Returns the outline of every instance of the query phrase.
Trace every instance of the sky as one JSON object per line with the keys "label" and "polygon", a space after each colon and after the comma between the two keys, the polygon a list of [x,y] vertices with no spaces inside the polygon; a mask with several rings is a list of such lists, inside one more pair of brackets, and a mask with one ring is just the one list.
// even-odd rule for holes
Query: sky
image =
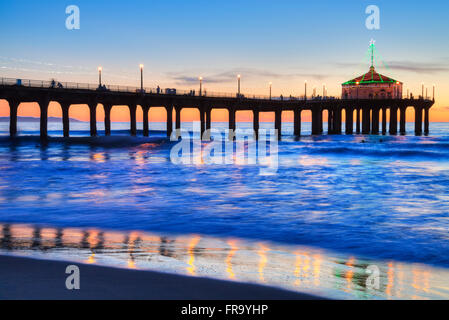
{"label": "sky", "polygon": [[[98,83],[98,66],[103,66],[103,82],[109,84],[140,86],[139,64],[144,64],[145,87],[198,89],[198,77],[203,76],[204,89],[210,92],[236,93],[237,89],[237,73],[242,75],[242,93],[269,95],[269,82],[273,82],[273,95],[304,95],[304,80],[308,82],[309,91],[315,87],[321,93],[323,84],[327,85],[329,95],[341,96],[341,83],[367,72],[370,65],[367,53],[370,40],[375,39],[379,56],[376,65],[379,72],[404,82],[404,88],[419,96],[422,82],[432,92],[432,85],[436,84],[436,104],[431,112],[431,121],[449,121],[449,20],[449,3],[443,0],[413,1],[334,1],[330,0],[314,1],[283,0],[278,1],[252,0],[239,1],[187,0],[158,1],[146,0],[52,0],[0,0],[0,77],[46,80],[53,79],[64,82]],[[377,5],[380,10],[380,30],[367,30],[365,23],[368,16],[364,10],[370,5]],[[80,8],[80,30],[66,29],[66,8],[71,4]],[[71,117],[88,120],[87,106],[71,108]],[[18,109],[20,116],[38,115],[37,106],[27,105]],[[125,108],[113,112],[113,122],[129,119]],[[7,103],[0,100],[0,116],[9,116]],[[59,116],[60,112],[57,107],[51,107],[50,115]],[[194,119],[197,114],[187,112],[185,117]],[[156,121],[164,115],[157,113],[152,119]],[[224,120],[222,115],[215,120]]]}

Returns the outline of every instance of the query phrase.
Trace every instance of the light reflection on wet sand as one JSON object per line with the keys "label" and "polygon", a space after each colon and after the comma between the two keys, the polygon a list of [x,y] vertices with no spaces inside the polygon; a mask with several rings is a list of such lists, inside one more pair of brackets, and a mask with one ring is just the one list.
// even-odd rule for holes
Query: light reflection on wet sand
{"label": "light reflection on wet sand", "polygon": [[[123,268],[160,271],[195,276],[259,283],[334,298],[365,299],[371,298],[388,299],[449,299],[449,271],[423,265],[409,264],[392,261],[388,262],[368,261],[353,256],[345,257],[315,249],[245,241],[241,239],[222,239],[205,237],[197,235],[187,236],[164,236],[139,232],[128,233],[103,231],[94,229],[72,229],[40,228],[27,225],[16,225],[0,224],[0,252],[6,254],[15,254],[47,259],[78,261],[84,263],[104,265]],[[377,265],[381,271],[380,286],[378,290],[366,288],[367,275],[366,268],[371,265]]]}

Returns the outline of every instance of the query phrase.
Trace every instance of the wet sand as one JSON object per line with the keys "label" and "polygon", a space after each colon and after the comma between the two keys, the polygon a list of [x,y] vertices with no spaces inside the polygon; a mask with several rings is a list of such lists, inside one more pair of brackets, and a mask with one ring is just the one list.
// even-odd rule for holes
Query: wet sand
{"label": "wet sand", "polygon": [[[180,276],[148,271],[142,271],[112,268],[67,262],[40,260],[19,257],[5,256],[0,256],[0,299],[14,300],[18,299],[35,300],[43,299],[56,300],[86,300],[101,299],[110,300],[127,299],[142,300],[304,300],[319,299],[312,296],[264,286],[193,277]],[[65,284],[68,276],[65,272],[67,265],[77,265],[80,269],[80,290],[67,290]]]}

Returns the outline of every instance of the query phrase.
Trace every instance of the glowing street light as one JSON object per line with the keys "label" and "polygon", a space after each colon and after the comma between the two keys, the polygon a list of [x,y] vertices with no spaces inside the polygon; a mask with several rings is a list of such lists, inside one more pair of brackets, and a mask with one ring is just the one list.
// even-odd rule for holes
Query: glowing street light
{"label": "glowing street light", "polygon": [[326,89],[326,84],[323,84],[323,99],[325,97]]}
{"label": "glowing street light", "polygon": [[99,75],[99,85],[101,88],[102,84],[102,67],[100,67],[102,66],[98,67]]}
{"label": "glowing street light", "polygon": [[359,99],[359,86],[360,82],[358,81],[356,82],[357,88],[357,99]]}
{"label": "glowing street light", "polygon": [[305,80],[305,93],[304,97],[306,97],[303,99],[307,100],[307,80]]}
{"label": "glowing street light", "polygon": [[143,92],[143,72],[144,66],[145,65],[141,64],[139,66],[141,74],[141,92]]}
{"label": "glowing street light", "polygon": [[200,76],[199,78],[200,86],[199,96],[202,96],[202,85],[203,77]]}
{"label": "glowing street light", "polygon": [[240,74],[237,76],[238,80],[238,95],[240,98],[241,88],[241,76]]}
{"label": "glowing street light", "polygon": [[272,82],[269,82],[269,98],[271,101],[272,97]]}

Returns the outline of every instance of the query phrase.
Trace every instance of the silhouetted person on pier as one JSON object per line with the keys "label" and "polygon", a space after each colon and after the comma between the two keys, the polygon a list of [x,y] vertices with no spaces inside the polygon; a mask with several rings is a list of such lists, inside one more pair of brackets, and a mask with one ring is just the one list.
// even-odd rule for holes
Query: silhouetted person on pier
{"label": "silhouetted person on pier", "polygon": [[157,94],[160,94],[161,91],[159,85],[157,88]]}
{"label": "silhouetted person on pier", "polygon": [[53,79],[52,79],[50,88],[55,88],[56,85],[56,81]]}

